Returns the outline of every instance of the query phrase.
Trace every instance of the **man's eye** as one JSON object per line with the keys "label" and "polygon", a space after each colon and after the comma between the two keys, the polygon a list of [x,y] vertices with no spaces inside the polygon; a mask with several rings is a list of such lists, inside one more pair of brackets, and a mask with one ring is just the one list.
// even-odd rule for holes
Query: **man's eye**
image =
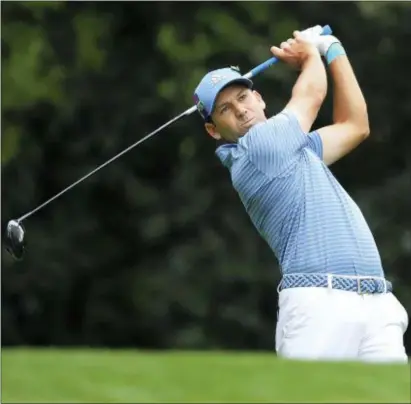
{"label": "man's eye", "polygon": [[221,114],[225,113],[225,112],[229,109],[225,106],[221,108],[220,111]]}
{"label": "man's eye", "polygon": [[239,100],[242,101],[246,98],[246,94],[245,93],[241,95],[240,94]]}

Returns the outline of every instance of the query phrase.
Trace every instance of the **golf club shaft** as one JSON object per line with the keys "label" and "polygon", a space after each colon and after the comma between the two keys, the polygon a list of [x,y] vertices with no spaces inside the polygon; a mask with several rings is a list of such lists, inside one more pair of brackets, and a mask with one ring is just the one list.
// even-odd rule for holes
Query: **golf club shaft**
{"label": "golf club shaft", "polygon": [[[271,66],[279,61],[277,57],[273,57],[257,66],[244,75],[243,77],[247,78],[251,78],[262,72]],[[332,34],[332,30],[330,26],[326,25],[322,27],[322,31],[321,35],[330,35]]]}
{"label": "golf club shaft", "polygon": [[[178,120],[185,116],[189,116],[197,110],[196,106],[194,105],[182,113],[161,126],[152,132],[128,147],[110,159],[93,170],[70,185],[57,194],[38,206],[34,209],[17,219],[17,222],[21,222],[63,195],[68,191],[117,159],[156,134]],[[279,62],[277,58],[273,57],[259,65],[244,75],[244,77],[249,78],[256,76],[277,62]],[[323,29],[322,35],[328,35],[332,33],[331,29],[327,24]]]}
{"label": "golf club shaft", "polygon": [[188,112],[193,108],[190,108],[158,128],[152,132],[128,147],[110,159],[93,170],[70,185],[54,196],[21,217],[16,221],[21,222],[49,204],[77,185],[85,180],[100,170],[132,149],[145,141],[181,118],[191,113],[192,112]]}

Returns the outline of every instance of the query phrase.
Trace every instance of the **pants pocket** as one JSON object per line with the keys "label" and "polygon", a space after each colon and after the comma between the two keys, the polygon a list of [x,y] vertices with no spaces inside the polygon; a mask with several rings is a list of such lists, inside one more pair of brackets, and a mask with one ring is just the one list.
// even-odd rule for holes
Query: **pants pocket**
{"label": "pants pocket", "polygon": [[276,349],[277,353],[282,351],[286,343],[300,335],[303,329],[309,327],[311,314],[312,313],[318,312],[317,303],[313,292],[312,294],[308,289],[305,290],[299,290],[297,294],[297,290],[285,290],[281,292],[279,299],[279,306],[278,319],[276,329]]}

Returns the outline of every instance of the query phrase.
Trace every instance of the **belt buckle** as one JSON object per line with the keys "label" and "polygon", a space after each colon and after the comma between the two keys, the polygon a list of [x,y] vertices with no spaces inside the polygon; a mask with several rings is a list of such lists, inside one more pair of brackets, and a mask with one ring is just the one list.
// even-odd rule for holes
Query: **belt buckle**
{"label": "belt buckle", "polygon": [[370,279],[371,278],[366,278],[358,277],[357,280],[357,293],[360,295],[365,295],[369,293],[367,292],[362,292],[361,287],[361,281],[366,279]]}

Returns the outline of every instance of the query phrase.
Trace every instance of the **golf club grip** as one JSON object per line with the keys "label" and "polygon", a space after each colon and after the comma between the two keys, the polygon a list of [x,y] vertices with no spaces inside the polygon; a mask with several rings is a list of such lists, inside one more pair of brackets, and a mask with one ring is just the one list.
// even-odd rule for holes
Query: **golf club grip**
{"label": "golf club grip", "polygon": [[[278,60],[276,57],[272,57],[259,65],[243,76],[246,78],[251,78],[262,72],[268,68],[269,67],[278,62]],[[332,34],[332,30],[330,26],[329,25],[325,25],[321,34],[322,35],[330,35]]]}

